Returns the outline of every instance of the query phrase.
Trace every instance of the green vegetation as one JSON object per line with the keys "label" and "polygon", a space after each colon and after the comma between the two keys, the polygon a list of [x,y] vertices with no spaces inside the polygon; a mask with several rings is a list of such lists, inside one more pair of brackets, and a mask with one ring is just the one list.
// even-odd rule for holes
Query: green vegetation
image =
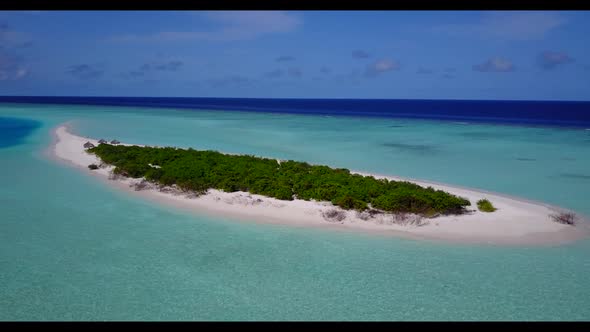
{"label": "green vegetation", "polygon": [[493,212],[497,210],[492,204],[489,200],[485,199],[481,199],[477,201],[477,203],[478,209],[483,212]]}
{"label": "green vegetation", "polygon": [[99,168],[98,166],[94,164],[90,164],[89,166],[88,164],[88,168],[91,170],[95,170]]}
{"label": "green vegetation", "polygon": [[389,212],[408,212],[431,216],[437,214],[461,214],[470,203],[468,200],[431,188],[424,188],[409,182],[391,181],[353,174],[348,169],[335,169],[325,166],[313,166],[305,162],[287,161],[279,163],[275,160],[247,155],[228,155],[213,151],[198,151],[190,148],[186,149],[127,146],[116,146],[108,144],[102,144],[87,151],[97,155],[106,163],[116,166],[113,173],[135,178],[145,177],[149,181],[162,185],[176,185],[183,189],[202,194],[211,188],[228,192],[243,191],[284,200],[292,200],[296,198],[306,200],[329,201],[345,209],[365,210],[369,207]]}

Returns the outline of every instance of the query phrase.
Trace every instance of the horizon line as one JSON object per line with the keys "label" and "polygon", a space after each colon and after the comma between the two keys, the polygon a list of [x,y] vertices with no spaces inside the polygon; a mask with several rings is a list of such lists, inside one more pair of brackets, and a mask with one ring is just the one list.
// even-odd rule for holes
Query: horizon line
{"label": "horizon line", "polygon": [[178,96],[85,96],[45,95],[0,95],[0,100],[6,98],[133,98],[170,99],[238,99],[261,100],[363,100],[412,101],[478,101],[501,102],[567,102],[590,103],[590,100],[569,100],[547,99],[465,99],[443,98],[436,99],[424,98],[348,98],[344,97],[332,98],[298,98],[288,97],[284,98],[262,97],[200,97]]}

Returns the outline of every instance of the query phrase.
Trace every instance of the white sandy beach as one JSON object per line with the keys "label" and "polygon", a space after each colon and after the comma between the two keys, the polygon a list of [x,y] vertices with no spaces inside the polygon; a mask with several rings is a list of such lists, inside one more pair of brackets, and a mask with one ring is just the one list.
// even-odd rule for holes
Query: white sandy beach
{"label": "white sandy beach", "polygon": [[[589,233],[587,223],[581,222],[574,226],[560,224],[550,220],[549,215],[563,210],[543,204],[476,190],[416,180],[403,179],[399,177],[372,175],[377,178],[386,178],[394,180],[406,180],[424,186],[431,186],[471,200],[473,213],[457,216],[443,216],[422,220],[427,223],[423,226],[403,225],[391,221],[391,216],[383,215],[361,219],[356,211],[345,211],[347,217],[341,221],[329,221],[321,214],[335,208],[331,203],[299,200],[284,201],[243,192],[227,193],[217,190],[209,190],[208,194],[196,198],[165,192],[152,188],[137,191],[132,187],[141,179],[127,179],[107,180],[111,184],[145,198],[191,211],[248,220],[297,226],[311,226],[353,231],[359,231],[417,239],[450,241],[454,242],[517,245],[547,245],[567,243],[584,237]],[[54,144],[51,150],[53,156],[78,167],[85,172],[104,179],[108,179],[113,168],[109,166],[92,171],[87,168],[89,164],[101,164],[99,158],[86,152],[82,145],[88,141],[98,146],[97,140],[74,135],[69,132],[67,125],[61,125],[54,132]],[[492,213],[485,213],[477,210],[476,201],[482,198],[488,198],[498,210]]]}

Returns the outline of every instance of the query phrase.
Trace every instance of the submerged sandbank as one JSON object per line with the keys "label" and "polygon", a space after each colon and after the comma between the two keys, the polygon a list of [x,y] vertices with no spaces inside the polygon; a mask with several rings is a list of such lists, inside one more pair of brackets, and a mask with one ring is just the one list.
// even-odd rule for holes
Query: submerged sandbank
{"label": "submerged sandbank", "polygon": [[[456,216],[443,216],[422,220],[427,223],[421,226],[405,224],[392,220],[391,215],[377,215],[369,218],[354,211],[344,211],[345,219],[339,221],[333,220],[328,221],[324,216],[327,211],[336,209],[331,203],[299,200],[285,201],[244,192],[227,193],[217,190],[210,189],[206,195],[195,197],[174,193],[172,189],[165,192],[151,186],[137,192],[134,187],[141,179],[120,178],[112,179],[112,166],[102,167],[93,171],[87,169],[89,164],[101,164],[100,158],[86,152],[83,146],[88,141],[96,145],[98,140],[74,135],[68,131],[67,125],[62,125],[54,130],[55,141],[51,151],[54,156],[79,167],[89,173],[104,179],[111,177],[110,183],[148,199],[176,206],[183,209],[200,213],[207,213],[257,221],[297,226],[312,226],[354,231],[359,231],[417,239],[440,240],[469,243],[507,244],[514,245],[538,245],[567,243],[585,237],[588,232],[585,222],[574,226],[559,224],[550,220],[549,215],[561,210],[558,208],[539,203],[471,189],[417,180],[412,180],[389,176],[371,175],[377,178],[384,178],[409,181],[424,186],[431,186],[471,200],[473,213]],[[491,214],[477,211],[476,201],[482,198],[488,198],[499,209]]]}

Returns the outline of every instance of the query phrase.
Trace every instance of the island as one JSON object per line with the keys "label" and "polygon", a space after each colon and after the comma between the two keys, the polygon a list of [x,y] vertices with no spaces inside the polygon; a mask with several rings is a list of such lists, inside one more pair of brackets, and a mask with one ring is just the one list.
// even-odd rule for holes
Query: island
{"label": "island", "polygon": [[65,123],[55,129],[52,156],[75,165],[120,187],[149,199],[199,213],[211,213],[255,221],[295,226],[313,226],[355,231],[359,230],[382,235],[394,235],[415,239],[442,240],[457,242],[497,244],[545,244],[566,243],[583,237],[588,233],[586,228],[572,221],[578,217],[569,211],[556,207],[499,194],[429,182],[363,173],[304,162],[199,150],[126,144],[118,141],[97,140],[72,134]]}

